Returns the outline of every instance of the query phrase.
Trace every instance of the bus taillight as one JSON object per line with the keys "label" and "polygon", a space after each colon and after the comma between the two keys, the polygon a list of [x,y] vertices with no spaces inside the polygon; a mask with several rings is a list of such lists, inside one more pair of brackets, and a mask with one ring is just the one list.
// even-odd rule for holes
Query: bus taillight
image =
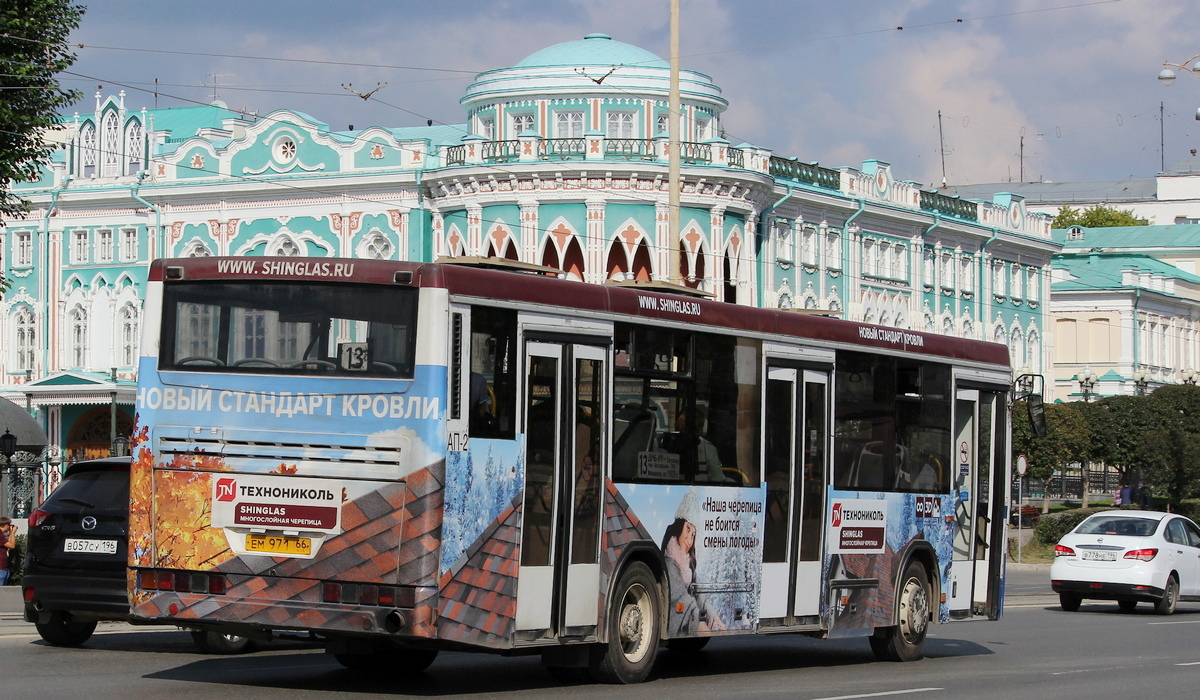
{"label": "bus taillight", "polygon": [[394,587],[369,584],[340,583],[329,581],[322,583],[322,602],[359,605],[412,607],[414,596],[411,589],[398,589]]}
{"label": "bus taillight", "polygon": [[218,594],[225,594],[227,587],[227,582],[224,574],[180,571],[158,570],[140,570],[138,574],[138,587],[143,590],[148,590]]}

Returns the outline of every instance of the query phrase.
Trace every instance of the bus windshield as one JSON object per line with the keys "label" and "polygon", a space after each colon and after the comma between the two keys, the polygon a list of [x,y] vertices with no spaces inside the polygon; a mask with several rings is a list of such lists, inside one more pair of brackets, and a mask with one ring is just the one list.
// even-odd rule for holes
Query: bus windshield
{"label": "bus windshield", "polygon": [[228,372],[362,376],[413,378],[417,289],[305,283],[209,282],[167,284],[165,289],[159,369],[199,372]]}

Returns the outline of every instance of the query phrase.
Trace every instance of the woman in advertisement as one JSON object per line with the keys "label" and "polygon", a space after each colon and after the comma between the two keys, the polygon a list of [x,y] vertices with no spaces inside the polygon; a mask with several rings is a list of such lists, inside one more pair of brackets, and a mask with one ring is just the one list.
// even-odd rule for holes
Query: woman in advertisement
{"label": "woman in advertisement", "polygon": [[684,497],[675,515],[675,519],[665,530],[662,547],[669,579],[670,600],[668,629],[671,637],[687,637],[700,633],[727,629],[725,625],[715,611],[708,604],[703,595],[696,593],[696,549],[695,544],[697,529],[694,523],[697,518],[696,492],[693,488]]}

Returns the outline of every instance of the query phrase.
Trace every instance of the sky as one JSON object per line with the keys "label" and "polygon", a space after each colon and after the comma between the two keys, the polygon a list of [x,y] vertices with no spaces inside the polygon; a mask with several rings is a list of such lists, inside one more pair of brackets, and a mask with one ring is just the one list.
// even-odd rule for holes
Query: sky
{"label": "sky", "polygon": [[[1186,0],[681,0],[680,65],[710,75],[730,102],[722,123],[732,144],[751,143],[781,155],[836,168],[874,159],[890,162],[895,178],[936,186],[1008,182],[1075,182],[1150,178],[1200,148],[1200,76],[1180,71],[1174,86],[1164,87],[1155,79],[1164,62],[1183,63],[1200,53],[1200,9]],[[353,2],[105,0],[91,3],[72,39],[78,59],[61,82],[85,93],[77,109],[93,111],[97,89],[106,96],[124,90],[128,109],[177,106],[221,100],[230,107],[264,115],[279,109],[299,110],[336,129],[465,123],[459,99],[477,72],[513,65],[544,47],[599,32],[670,58],[670,0],[462,0],[452,3],[405,0],[357,0]]]}

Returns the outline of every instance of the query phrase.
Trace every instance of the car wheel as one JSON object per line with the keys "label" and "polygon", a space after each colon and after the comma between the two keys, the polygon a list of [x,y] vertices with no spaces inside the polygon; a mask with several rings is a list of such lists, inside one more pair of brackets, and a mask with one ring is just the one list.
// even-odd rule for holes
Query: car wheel
{"label": "car wheel", "polygon": [[599,682],[632,684],[643,681],[652,670],[659,646],[661,610],[658,583],[651,571],[643,562],[632,562],[622,573],[609,603],[606,618],[607,642],[593,646],[589,667],[593,678]]}
{"label": "car wheel", "polygon": [[924,567],[913,561],[906,569],[899,595],[899,624],[892,627],[878,628],[869,639],[871,647],[877,658],[886,661],[910,661],[920,659],[929,624],[930,604],[929,586]]}
{"label": "car wheel", "polygon": [[1173,574],[1168,579],[1162,598],[1155,602],[1155,613],[1162,615],[1170,615],[1174,613],[1178,596],[1178,582]]}
{"label": "car wheel", "polygon": [[1123,612],[1133,612],[1137,605],[1137,600],[1132,600],[1126,599],[1124,600],[1119,600],[1118,603],[1119,609]]}
{"label": "car wheel", "polygon": [[1082,595],[1077,593],[1065,592],[1060,592],[1059,596],[1061,610],[1068,612],[1074,612],[1078,610],[1082,602]]}
{"label": "car wheel", "polygon": [[71,647],[80,646],[88,640],[98,625],[96,621],[75,621],[67,612],[52,612],[48,622],[35,624],[37,630],[42,639],[52,645]]}
{"label": "car wheel", "polygon": [[243,653],[252,649],[252,640],[246,637],[229,634],[220,634],[212,631],[192,630],[191,636],[199,651],[206,654],[229,655]]}

